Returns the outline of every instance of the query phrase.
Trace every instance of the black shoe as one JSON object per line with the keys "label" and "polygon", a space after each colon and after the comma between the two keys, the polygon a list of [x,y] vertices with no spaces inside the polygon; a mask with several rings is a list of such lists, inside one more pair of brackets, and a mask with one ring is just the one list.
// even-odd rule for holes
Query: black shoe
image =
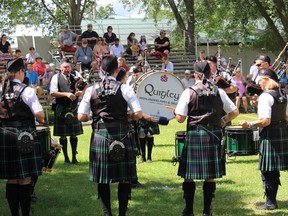
{"label": "black shoe", "polygon": [[137,188],[142,187],[142,185],[138,180],[136,183],[132,183],[132,188]]}
{"label": "black shoe", "polygon": [[270,205],[266,203],[265,204],[261,206],[259,206],[255,207],[259,210],[273,210],[278,209],[278,205],[276,204],[272,204]]}
{"label": "black shoe", "polygon": [[79,163],[76,158],[73,158],[72,160],[72,164],[78,164]]}

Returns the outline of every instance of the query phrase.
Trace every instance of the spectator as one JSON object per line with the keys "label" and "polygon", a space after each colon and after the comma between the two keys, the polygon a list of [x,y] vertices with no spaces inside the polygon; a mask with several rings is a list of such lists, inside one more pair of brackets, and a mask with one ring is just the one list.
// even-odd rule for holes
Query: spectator
{"label": "spectator", "polygon": [[112,32],[113,30],[112,26],[108,26],[107,28],[107,32],[105,33],[104,33],[103,37],[106,45],[112,46],[114,43],[116,38],[117,38],[116,34],[115,34]]}
{"label": "spectator", "polygon": [[38,98],[42,95],[43,90],[42,89],[39,85],[38,73],[33,70],[33,65],[31,62],[27,64],[27,66],[26,77],[28,78],[28,82],[31,87],[35,89],[36,89]]}
{"label": "spectator", "polygon": [[92,50],[93,48],[96,44],[98,37],[99,39],[99,34],[98,36],[97,32],[93,31],[93,27],[92,24],[88,24],[87,26],[87,30],[82,33],[81,38],[82,40],[85,39],[88,41],[88,45]]}
{"label": "spectator", "polygon": [[0,55],[5,54],[10,54],[12,58],[13,54],[13,51],[12,51],[10,43],[7,40],[7,35],[3,34],[2,34],[1,38],[0,49]]}
{"label": "spectator", "polygon": [[[66,24],[63,28],[63,32],[61,32],[58,39],[61,50],[67,52],[75,52],[78,46],[77,45],[77,41],[78,43],[79,36],[73,32],[69,30],[69,26],[67,25]],[[73,43],[73,41],[75,38],[75,43]]]}
{"label": "spectator", "polygon": [[82,68],[82,70],[86,69],[90,70],[91,69],[91,65],[93,58],[93,53],[92,49],[88,46],[88,42],[85,38],[83,41],[82,39],[82,43],[81,47],[78,47],[74,55],[74,62],[81,62]]}
{"label": "spectator", "polygon": [[110,50],[110,54],[116,56],[117,58],[125,56],[124,55],[124,48],[122,44],[120,43],[118,38],[115,38],[114,43],[115,44],[111,46]]}
{"label": "spectator", "polygon": [[[50,92],[50,86],[51,80],[54,75],[59,73],[58,69],[57,71],[56,68],[55,64],[51,63],[49,65],[49,68],[46,74],[45,79],[46,89],[49,93]],[[49,94],[50,98],[49,96],[49,101],[50,103],[54,100],[53,99],[52,95]]]}
{"label": "spectator", "polygon": [[22,53],[20,49],[17,49],[16,51],[15,49],[15,53],[13,57],[16,58],[21,58],[21,55]]}
{"label": "spectator", "polygon": [[129,71],[129,67],[127,66],[125,58],[120,57],[116,60],[118,60],[118,67],[119,71],[121,68],[125,70],[127,73]]}
{"label": "spectator", "polygon": [[200,50],[199,52],[199,56],[197,57],[196,62],[202,62],[206,61],[205,51],[204,50]]}
{"label": "spectator", "polygon": [[128,48],[127,48],[126,52],[128,55],[132,55],[132,57],[137,57],[138,55],[138,47],[139,43],[137,39],[135,37],[135,33],[133,32],[131,32],[127,38],[127,44]]}
{"label": "spectator", "polygon": [[29,53],[27,54],[26,55],[27,62],[29,63],[31,63],[29,62],[34,63],[36,58],[39,57],[39,53],[36,52],[34,47],[30,47],[29,49]]}
{"label": "spectator", "polygon": [[181,80],[184,85],[185,88],[188,88],[194,85],[195,83],[195,79],[193,78],[190,70],[185,70],[184,76],[186,76]]}
{"label": "spectator", "polygon": [[168,37],[166,37],[166,32],[163,30],[160,31],[160,36],[155,39],[154,44],[156,53],[155,54],[156,57],[162,57],[163,54],[166,54],[168,57],[170,50],[170,41]]}
{"label": "spectator", "polygon": [[42,62],[43,58],[40,56],[38,56],[35,60],[35,61],[33,65],[33,70],[38,73],[39,83],[40,86],[44,85],[44,81],[43,80],[46,75],[46,65]]}
{"label": "spectator", "polygon": [[174,66],[172,62],[170,62],[168,56],[163,56],[162,59],[162,66],[161,71],[169,72],[173,73],[174,71]]}
{"label": "spectator", "polygon": [[139,43],[141,54],[143,56],[145,56],[145,51],[148,51],[149,47],[148,43],[147,43],[145,35],[141,35]]}
{"label": "spectator", "polygon": [[105,54],[109,53],[108,48],[108,47],[105,43],[103,38],[101,37],[99,37],[97,42],[93,49],[93,54],[94,52],[95,59],[97,62],[97,69],[99,70],[101,65],[102,59],[102,58]]}
{"label": "spectator", "polygon": [[236,75],[232,78],[234,82],[235,82],[238,88],[238,90],[236,100],[236,105],[239,111],[240,104],[242,99],[243,104],[245,113],[248,113],[247,106],[247,100],[245,92],[246,91],[245,82],[245,78],[241,73],[241,69],[238,67],[236,70]]}

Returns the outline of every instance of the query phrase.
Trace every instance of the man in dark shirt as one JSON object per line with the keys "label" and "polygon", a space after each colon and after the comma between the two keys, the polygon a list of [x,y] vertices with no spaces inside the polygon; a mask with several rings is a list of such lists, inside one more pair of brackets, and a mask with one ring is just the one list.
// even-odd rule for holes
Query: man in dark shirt
{"label": "man in dark shirt", "polygon": [[81,36],[82,40],[83,39],[85,38],[88,42],[88,46],[92,48],[92,51],[95,44],[96,44],[97,40],[99,37],[99,35],[97,34],[98,33],[92,30],[93,28],[92,24],[88,24],[87,27],[87,31],[83,32]]}
{"label": "man in dark shirt", "polygon": [[155,51],[161,52],[162,53],[166,53],[164,54],[168,55],[170,51],[170,42],[168,37],[166,37],[166,33],[165,30],[161,30],[160,32],[160,36],[155,39],[154,43],[155,47]]}

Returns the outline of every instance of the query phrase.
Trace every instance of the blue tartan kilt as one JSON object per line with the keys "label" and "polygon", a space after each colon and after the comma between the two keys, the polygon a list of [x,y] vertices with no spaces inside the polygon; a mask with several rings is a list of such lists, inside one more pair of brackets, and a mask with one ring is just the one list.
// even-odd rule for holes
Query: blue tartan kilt
{"label": "blue tartan kilt", "polygon": [[83,128],[81,122],[78,121],[77,116],[77,111],[74,111],[74,118],[73,123],[69,124],[66,124],[65,121],[65,114],[63,110],[58,110],[59,105],[56,106],[56,110],[54,113],[54,130],[53,135],[56,136],[76,136],[82,134],[83,134]]}
{"label": "blue tartan kilt", "polygon": [[138,131],[138,135],[139,137],[143,137],[155,135],[160,134],[160,131],[158,123],[146,121],[147,120],[140,120],[144,122],[141,124],[139,124]]}
{"label": "blue tartan kilt", "polygon": [[209,132],[201,126],[198,126],[198,129],[194,130],[188,130],[186,135],[185,142],[181,157],[179,164],[178,175],[186,179],[208,179],[221,178],[223,175],[223,168],[221,158],[221,148],[222,130],[219,128],[209,129]]}
{"label": "blue tartan kilt", "polygon": [[260,170],[267,171],[273,171],[288,170],[288,136],[287,127],[279,128],[268,127],[270,128],[265,128],[261,131],[260,136],[261,141],[259,149],[259,165],[258,169]]}
{"label": "blue tartan kilt", "polygon": [[31,132],[34,131],[32,128],[14,128],[7,127],[3,128],[0,128],[0,179],[21,179],[32,176],[40,176],[42,173],[42,163],[41,150],[40,143],[38,139],[34,137],[34,142],[35,146],[33,151],[29,153],[24,154],[19,152],[17,148],[17,138],[19,133],[23,131]]}
{"label": "blue tartan kilt", "polygon": [[[130,181],[137,181],[136,172],[136,165],[135,156],[132,145],[131,140],[127,135],[128,131],[127,126],[119,125],[119,127],[115,128],[94,129],[92,133],[90,145],[90,164],[89,168],[90,176],[90,180],[97,183],[106,184],[117,182]],[[121,161],[117,162],[110,160],[108,156],[109,148],[109,143],[114,139],[123,142],[126,150],[125,154],[125,158]]]}

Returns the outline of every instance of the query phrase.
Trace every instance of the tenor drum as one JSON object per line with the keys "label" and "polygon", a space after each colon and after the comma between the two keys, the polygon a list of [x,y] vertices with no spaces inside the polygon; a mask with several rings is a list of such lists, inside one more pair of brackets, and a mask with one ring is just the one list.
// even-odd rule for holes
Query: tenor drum
{"label": "tenor drum", "polygon": [[42,158],[44,157],[47,152],[49,152],[51,144],[51,139],[50,128],[46,126],[36,126],[37,134],[37,136],[40,142],[41,146],[41,150]]}
{"label": "tenor drum", "polygon": [[248,155],[257,154],[259,149],[259,133],[257,128],[249,129],[251,128],[243,128],[240,126],[229,126],[225,128],[225,129],[227,136],[227,154],[230,155]]}
{"label": "tenor drum", "polygon": [[172,158],[172,162],[176,162],[180,160],[181,158],[181,157],[183,150],[185,142],[186,135],[186,131],[179,131],[175,133],[175,156]]}
{"label": "tenor drum", "polygon": [[135,82],[134,86],[134,90],[139,100],[143,112],[153,117],[157,117],[162,116],[170,119],[174,118],[173,112],[164,106],[169,106],[176,107],[181,95],[185,88],[181,80],[175,75],[169,72],[150,72],[144,74]]}

